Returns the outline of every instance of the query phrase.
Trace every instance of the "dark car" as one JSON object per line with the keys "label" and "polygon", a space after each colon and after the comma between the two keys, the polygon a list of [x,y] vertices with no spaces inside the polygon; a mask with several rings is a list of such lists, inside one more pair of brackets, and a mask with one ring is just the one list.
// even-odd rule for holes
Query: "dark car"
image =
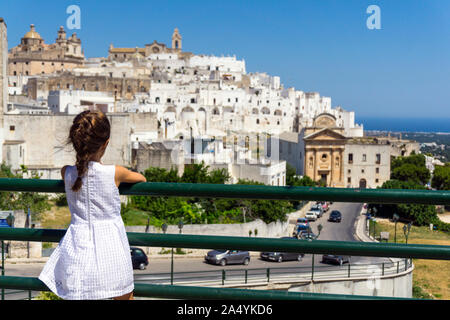
{"label": "dark car", "polygon": [[142,249],[135,247],[131,247],[130,249],[132,260],[133,269],[138,269],[142,270],[146,269],[147,266],[149,262],[148,263],[148,258],[146,254],[144,253]]}
{"label": "dark car", "polygon": [[250,261],[250,255],[248,251],[234,250],[213,250],[209,251],[205,257],[205,261],[212,264],[217,264],[223,266],[230,264],[241,264],[248,265]]}
{"label": "dark car", "polygon": [[331,255],[323,255],[322,259],[322,263],[326,263],[342,265],[345,263],[350,263],[350,256]]}
{"label": "dark car", "polygon": [[313,233],[310,229],[306,230],[301,230],[297,235],[297,239],[301,239],[306,240],[312,239],[313,240],[317,238],[317,235]]}
{"label": "dark car", "polygon": [[[292,261],[294,260],[301,261],[304,255],[303,253],[282,252],[261,252],[260,257],[260,258],[264,260],[281,262],[286,261]],[[297,237],[283,237],[280,239],[292,239],[297,241]]]}
{"label": "dark car", "polygon": [[296,236],[302,232],[302,231],[306,231],[310,230],[310,226],[309,223],[307,224],[297,224],[295,228],[293,233],[293,237],[298,237]]}
{"label": "dark car", "polygon": [[330,215],[328,221],[335,222],[341,222],[342,216],[340,211],[334,210],[330,213]]}

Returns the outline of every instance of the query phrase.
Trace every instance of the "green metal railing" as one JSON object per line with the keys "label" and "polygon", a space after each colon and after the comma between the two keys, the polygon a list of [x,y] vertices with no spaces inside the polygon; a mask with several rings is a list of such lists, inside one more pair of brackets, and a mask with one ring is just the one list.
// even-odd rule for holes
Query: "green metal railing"
{"label": "green metal railing", "polygon": [[[237,185],[162,183],[140,183],[134,185],[126,184],[120,185],[119,192],[123,195],[176,196],[217,198],[232,198],[286,200],[315,200],[319,201],[387,203],[391,204],[400,203],[437,204],[450,205],[450,191],[411,190],[357,189],[302,187],[284,187]],[[215,236],[132,233],[127,233],[130,245],[183,248],[212,249],[238,249],[252,251],[266,251],[299,252],[317,254],[331,254],[363,256],[409,258],[450,260],[450,246],[410,244],[374,243],[316,240],[311,241],[305,240],[293,241],[281,239]],[[210,288],[140,284],[136,284],[135,296],[190,299],[373,299],[382,297],[374,297],[286,292],[219,288]],[[64,193],[64,184],[62,180],[18,179],[5,179],[0,179],[0,191],[14,191]],[[65,235],[65,230],[2,228],[0,232],[0,240],[58,242]],[[2,276],[0,280],[0,288],[40,291],[48,290],[44,284],[35,278]]]}

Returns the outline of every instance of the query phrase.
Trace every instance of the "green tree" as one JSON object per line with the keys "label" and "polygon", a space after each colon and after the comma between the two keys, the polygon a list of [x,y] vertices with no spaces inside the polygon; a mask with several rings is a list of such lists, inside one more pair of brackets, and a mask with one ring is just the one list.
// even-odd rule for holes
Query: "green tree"
{"label": "green tree", "polygon": [[[377,204],[369,206],[377,208],[377,215],[391,217],[395,212],[401,217],[408,220],[412,220],[417,225],[427,225],[431,223],[435,224],[438,219],[436,209],[434,205],[410,204]],[[411,181],[390,180],[383,183],[381,187],[383,189],[409,189],[422,190],[426,188],[422,184]]]}
{"label": "green tree", "polygon": [[430,172],[426,167],[425,162],[425,156],[421,154],[411,154],[410,156],[404,157],[397,157],[392,159],[391,164],[391,179],[403,181],[407,181],[409,180],[418,184],[422,184],[423,185],[427,184],[431,177]]}
{"label": "green tree", "polygon": [[298,178],[298,176],[296,176],[296,171],[294,167],[287,163],[286,164],[286,185],[291,186],[309,186],[313,187],[317,185],[317,183],[313,181],[310,177],[306,176],[301,177],[303,178]]}
{"label": "green tree", "polygon": [[438,190],[450,190],[450,164],[446,164],[445,166],[435,166],[432,179],[431,184],[432,187],[437,189]]}
{"label": "green tree", "polygon": [[[0,209],[5,210],[24,210],[26,213],[29,207],[34,219],[39,218],[39,215],[45,211],[51,208],[49,201],[48,195],[42,193],[32,192],[0,192]],[[22,164],[21,168],[16,175],[13,173],[10,166],[2,163],[0,167],[0,177],[5,178],[16,178],[23,179],[24,174],[28,174],[28,168]],[[32,179],[40,179],[40,175],[33,171],[30,172]]]}

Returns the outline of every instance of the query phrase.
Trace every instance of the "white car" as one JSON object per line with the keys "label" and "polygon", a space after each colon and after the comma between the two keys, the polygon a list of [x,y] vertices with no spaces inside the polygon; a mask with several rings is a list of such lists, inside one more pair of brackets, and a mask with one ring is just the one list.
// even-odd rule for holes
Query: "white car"
{"label": "white car", "polygon": [[315,211],[309,211],[305,214],[305,218],[309,221],[315,221],[317,218],[317,213],[319,212]]}
{"label": "white car", "polygon": [[318,218],[322,217],[323,213],[323,210],[321,206],[319,205],[315,205],[311,207],[309,211],[311,211],[316,213],[316,218]]}

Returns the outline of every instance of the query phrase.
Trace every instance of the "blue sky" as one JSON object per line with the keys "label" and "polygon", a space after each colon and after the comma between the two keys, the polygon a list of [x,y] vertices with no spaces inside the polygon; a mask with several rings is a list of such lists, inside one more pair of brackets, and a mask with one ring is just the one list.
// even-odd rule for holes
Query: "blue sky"
{"label": "blue sky", "polygon": [[[131,47],[142,46],[155,40],[170,45],[173,28],[178,27],[183,38],[183,50],[199,54],[234,55],[246,61],[247,72],[264,72],[280,76],[284,86],[306,91],[316,91],[325,96],[331,96],[333,107],[339,105],[356,113],[357,117],[378,117],[450,118],[450,0],[414,0],[376,1],[355,0],[237,1],[233,0],[223,1],[204,0],[164,1],[137,0],[117,1],[84,0],[80,1],[53,0],[39,1],[12,0],[0,2],[0,16],[7,21],[9,48],[17,45],[32,23],[47,43],[54,42],[59,26],[66,26],[67,15],[66,8],[74,3],[81,8],[81,30],[72,30],[81,38],[86,57],[106,56],[109,45]],[[370,14],[366,13],[367,6],[375,4],[381,8],[381,30],[369,30],[365,24]]]}

